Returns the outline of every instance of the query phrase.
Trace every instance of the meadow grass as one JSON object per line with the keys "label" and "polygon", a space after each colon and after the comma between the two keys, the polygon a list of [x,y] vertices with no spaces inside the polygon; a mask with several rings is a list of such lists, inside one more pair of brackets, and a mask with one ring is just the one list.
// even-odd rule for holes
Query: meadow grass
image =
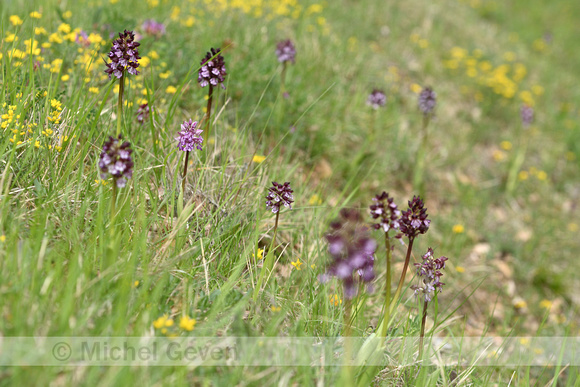
{"label": "meadow grass", "polygon": [[[339,1],[120,1],[88,0],[76,2],[15,0],[1,3],[0,186],[0,336],[269,337],[339,338],[347,325],[353,336],[372,337],[384,313],[385,251],[377,248],[375,291],[347,301],[339,281],[319,282],[330,263],[325,235],[342,208],[358,208],[369,223],[368,208],[374,195],[387,190],[402,210],[420,189],[432,222],[429,233],[416,239],[410,263],[419,262],[429,246],[450,259],[443,280],[447,285],[427,314],[427,335],[453,338],[495,336],[577,336],[577,265],[580,139],[576,36],[576,19],[580,6],[569,1],[505,3],[489,0],[427,2]],[[286,367],[0,367],[0,384],[167,385],[346,385],[344,378],[355,378],[360,385],[450,385],[453,370],[456,385],[575,385],[576,367],[479,367],[475,358],[462,367],[366,367],[353,368],[292,366]],[[200,61],[211,47],[221,47],[228,73],[224,89],[214,88],[210,136],[202,151],[191,151],[184,191],[181,182],[184,159],[175,139],[183,120],[204,118],[208,92],[197,83]],[[117,33],[127,29],[140,33],[140,75],[125,78],[123,114],[117,110],[118,83],[108,79],[103,61]],[[101,179],[98,162],[104,140],[117,132],[118,123],[133,148],[134,174],[114,197],[112,179]],[[421,326],[422,305],[407,287],[417,283],[412,265],[390,321],[389,337],[418,337]],[[275,231],[275,216],[266,208],[265,199],[272,182],[291,182],[295,200],[292,211],[283,208]],[[422,115],[417,106],[418,93],[427,85],[437,92],[437,108],[429,123],[427,142],[422,144]],[[296,46],[296,64],[286,66],[284,86],[290,97],[280,95],[282,66],[275,57],[276,43],[290,38]],[[393,283],[400,275],[407,248],[396,244],[393,251]],[[374,110],[365,103],[373,88],[385,90],[387,106]],[[166,25],[166,35],[146,35],[141,26],[150,17]],[[524,102],[535,109],[535,122],[527,129],[521,127],[520,108]],[[418,154],[423,158],[420,188],[412,185]],[[151,107],[143,126],[135,120],[139,104]],[[111,216],[111,198],[115,199],[115,216]],[[179,327],[194,318],[195,326]]]}

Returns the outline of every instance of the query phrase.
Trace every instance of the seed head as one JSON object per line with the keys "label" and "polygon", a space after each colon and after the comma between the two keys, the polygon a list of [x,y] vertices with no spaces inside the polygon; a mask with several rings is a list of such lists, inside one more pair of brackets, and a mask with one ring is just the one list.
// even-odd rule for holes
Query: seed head
{"label": "seed head", "polygon": [[291,209],[292,209],[292,203],[294,202],[293,191],[290,187],[290,183],[286,182],[282,184],[276,182],[272,182],[273,186],[269,188],[269,192],[266,198],[266,207],[271,208],[273,213],[278,213],[282,205]]}
{"label": "seed head", "polygon": [[139,66],[138,59],[140,59],[137,48],[141,44],[134,41],[135,36],[133,32],[125,30],[123,33],[119,33],[119,38],[114,41],[108,56],[111,62],[106,64],[107,68],[105,71],[109,76],[110,80],[112,75],[120,79],[126,69],[128,73],[135,75],[139,74],[137,67]]}
{"label": "seed head", "polygon": [[417,235],[426,233],[429,228],[430,220],[427,219],[428,215],[422,201],[419,196],[414,196],[413,200],[408,202],[409,208],[405,211],[402,212],[399,223],[400,227],[400,231],[410,239],[414,239]]}
{"label": "seed head", "polygon": [[426,115],[431,114],[436,106],[436,93],[429,87],[425,87],[419,95],[418,100],[418,105],[420,110]]}
{"label": "seed head", "polygon": [[322,275],[319,279],[323,282],[327,281],[331,275],[343,281],[345,296],[350,299],[356,295],[357,289],[357,282],[361,282],[366,283],[369,291],[372,290],[370,284],[375,277],[374,266],[376,243],[370,236],[368,227],[364,222],[359,212],[355,210],[343,209],[340,213],[340,219],[330,224],[331,230],[325,237],[329,244],[328,251],[333,260],[326,274]]}
{"label": "seed head", "polygon": [[368,96],[367,103],[367,104],[375,109],[377,109],[385,105],[387,100],[386,96],[383,91],[376,89],[374,89],[372,93]]}
{"label": "seed head", "polygon": [[201,87],[204,87],[210,84],[213,86],[217,86],[218,84],[222,84],[222,88],[225,89],[223,83],[227,74],[226,71],[224,59],[220,53],[220,48],[217,49],[211,48],[211,51],[206,53],[206,56],[202,59],[198,77],[198,81]]}
{"label": "seed head", "polygon": [[286,62],[290,62],[295,65],[295,58],[296,52],[295,47],[291,40],[287,39],[289,40],[282,41],[277,44],[276,50],[276,54],[278,58],[278,61],[282,63]]}
{"label": "seed head", "polygon": [[101,173],[101,178],[104,180],[111,176],[115,181],[117,187],[121,188],[125,187],[127,180],[132,177],[133,167],[133,162],[131,156],[132,150],[129,142],[121,142],[123,137],[119,134],[118,138],[114,138],[110,135],[108,140],[104,144],[100,155],[99,166]]}
{"label": "seed head", "polygon": [[440,282],[440,278],[442,275],[441,270],[445,268],[445,262],[449,259],[443,256],[436,259],[433,258],[433,252],[432,248],[429,248],[426,254],[422,256],[423,262],[414,264],[417,269],[417,275],[420,279],[422,283],[420,286],[413,285],[412,287],[415,291],[415,295],[424,294],[424,301],[431,301],[431,293],[435,293],[438,289],[440,292],[444,284],[445,283]]}
{"label": "seed head", "polygon": [[185,120],[181,126],[181,131],[177,133],[180,135],[176,138],[179,142],[178,146],[179,150],[184,151],[193,151],[195,147],[199,150],[202,150],[202,145],[203,139],[200,135],[204,130],[196,129],[198,122],[191,119],[189,121]]}

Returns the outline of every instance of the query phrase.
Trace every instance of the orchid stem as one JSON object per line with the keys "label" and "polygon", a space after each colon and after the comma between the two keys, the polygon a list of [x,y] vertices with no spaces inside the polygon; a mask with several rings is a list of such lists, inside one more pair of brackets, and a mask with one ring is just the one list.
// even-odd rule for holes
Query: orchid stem
{"label": "orchid stem", "polygon": [[185,194],[186,178],[188,166],[188,162],[190,151],[186,151],[185,161],[184,164],[182,178],[182,193],[184,196],[185,199]]}
{"label": "orchid stem", "polygon": [[386,263],[386,282],[384,315],[383,320],[383,327],[381,333],[381,337],[386,337],[390,315],[391,291],[391,275],[392,277],[391,268],[391,252],[390,241],[388,236],[388,232],[385,232]]}
{"label": "orchid stem", "polygon": [[424,301],[423,310],[423,314],[422,319],[420,336],[419,343],[419,355],[418,360],[421,360],[423,352],[423,343],[425,328],[427,313],[428,301],[426,300]]}
{"label": "orchid stem", "polygon": [[392,313],[399,297],[402,291],[402,289],[409,264],[414,238],[409,238],[409,243],[408,247],[405,261],[403,269],[401,275],[399,283],[392,301],[389,308],[389,313]]}
{"label": "orchid stem", "polygon": [[208,96],[208,100],[206,108],[206,114],[204,119],[206,120],[204,134],[204,143],[206,143],[206,145],[209,138],[209,131],[210,127],[211,115],[213,96],[213,85],[210,84],[209,87]]}
{"label": "orchid stem", "polygon": [[125,74],[124,70],[120,79],[119,77],[119,92],[118,96],[117,117],[117,134],[116,132],[117,137],[121,134],[122,120],[123,104],[124,82]]}

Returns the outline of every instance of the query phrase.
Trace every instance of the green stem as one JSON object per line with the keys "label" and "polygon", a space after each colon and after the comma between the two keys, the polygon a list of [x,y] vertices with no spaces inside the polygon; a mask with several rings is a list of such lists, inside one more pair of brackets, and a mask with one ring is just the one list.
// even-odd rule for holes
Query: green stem
{"label": "green stem", "polygon": [[275,244],[277,235],[278,225],[280,211],[278,209],[278,213],[277,211],[275,221],[274,234],[273,239],[270,248],[273,249],[275,248]]}
{"label": "green stem", "polygon": [[341,384],[347,386],[352,386],[356,384],[354,384],[353,373],[352,374],[353,368],[349,364],[351,360],[352,355],[351,330],[352,326],[351,317],[351,300],[346,298],[344,309],[344,323],[343,334],[344,344],[343,363],[341,379]]}
{"label": "green stem", "polygon": [[113,191],[111,201],[111,212],[110,217],[111,215],[110,225],[111,233],[113,234],[114,230],[113,232],[115,222],[116,214],[116,210],[117,190],[117,186],[115,181],[114,178],[112,182],[113,184]]}
{"label": "green stem", "polygon": [[211,115],[213,96],[213,85],[209,84],[208,96],[208,100],[206,108],[206,113],[204,119],[206,120],[205,124],[204,137],[204,144],[207,148],[207,142],[209,139],[209,131],[210,127]]}
{"label": "green stem", "polygon": [[405,261],[402,273],[400,278],[399,283],[392,301],[389,308],[389,313],[392,313],[399,297],[401,293],[405,278],[411,255],[414,238],[409,238],[409,243],[408,247]]}
{"label": "green stem", "polygon": [[286,62],[283,62],[283,67],[281,73],[281,87],[280,91],[283,97],[286,91],[285,86],[285,80],[286,76],[287,64]]}
{"label": "green stem", "polygon": [[266,271],[271,270],[271,265],[273,268],[273,264],[275,260],[275,256],[274,252],[276,239],[277,235],[278,224],[280,211],[276,212],[274,234],[273,239],[266,253],[256,288],[254,289],[254,293],[253,298],[255,303],[257,299],[258,294],[262,287],[263,282],[265,277]]}
{"label": "green stem", "polygon": [[184,164],[182,178],[182,194],[184,197],[185,199],[185,192],[186,178],[188,166],[188,161],[190,152],[188,151],[186,151],[185,161]]}
{"label": "green stem", "polygon": [[391,287],[391,275],[392,277],[391,268],[391,255],[390,240],[387,232],[385,232],[386,263],[386,281],[385,300],[384,309],[383,326],[380,337],[385,338],[387,333],[388,325],[390,319]]}
{"label": "green stem", "polygon": [[112,263],[115,258],[116,254],[116,243],[117,239],[116,230],[116,210],[117,192],[117,188],[115,179],[112,180],[113,188],[111,198],[109,231],[110,237],[109,244],[104,255],[101,260],[100,272],[103,272]]}
{"label": "green stem", "polygon": [[426,299],[424,302],[422,319],[420,336],[419,343],[419,355],[418,360],[421,360],[423,352],[423,343],[425,328],[427,313],[428,302]]}
{"label": "green stem", "polygon": [[117,117],[117,134],[116,132],[117,138],[121,133],[122,117],[123,107],[123,103],[124,83],[125,73],[124,71],[119,81],[119,92],[118,96]]}

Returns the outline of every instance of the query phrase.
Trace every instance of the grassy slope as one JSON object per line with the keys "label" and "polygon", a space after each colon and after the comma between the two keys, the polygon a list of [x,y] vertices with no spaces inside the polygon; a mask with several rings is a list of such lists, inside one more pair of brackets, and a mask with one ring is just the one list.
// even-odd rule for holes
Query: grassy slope
{"label": "grassy slope", "polygon": [[[313,15],[296,20],[276,19],[271,23],[236,13],[208,19],[198,13],[192,29],[170,22],[166,39],[144,42],[142,55],[153,46],[173,73],[167,81],[154,76],[158,109],[155,127],[160,136],[159,151],[153,151],[150,131],[133,129],[129,137],[137,148],[134,187],[125,193],[119,229],[119,258],[103,271],[99,262],[108,247],[109,186],[95,187],[97,150],[116,123],[111,116],[112,101],[104,105],[104,114],[96,121],[98,103],[106,91],[106,83],[92,82],[102,90],[94,102],[73,71],[68,86],[52,90],[55,79],[46,71],[35,75],[35,87],[44,87],[70,110],[63,129],[80,140],[57,155],[30,148],[14,153],[5,135],[2,159],[13,166],[12,182],[1,187],[13,193],[1,201],[2,245],[0,331],[3,335],[151,335],[153,321],[164,313],[190,315],[197,319],[196,335],[338,335],[342,313],[328,301],[333,285],[321,285],[315,280],[327,261],[321,236],[341,205],[367,207],[370,196],[384,189],[394,194],[401,207],[413,194],[411,177],[420,121],[411,84],[432,85],[438,93],[439,107],[431,129],[427,176],[427,205],[433,225],[427,236],[419,240],[416,257],[430,245],[451,259],[441,305],[452,300],[460,289],[483,276],[487,279],[461,310],[466,316],[466,333],[480,335],[486,326],[494,333],[535,334],[546,311],[538,305],[542,299],[556,300],[554,317],[542,325],[544,334],[576,333],[574,292],[577,243],[573,225],[577,195],[578,163],[564,157],[569,150],[579,159],[577,115],[578,92],[572,87],[579,58],[567,55],[574,43],[573,5],[566,2],[503,5],[486,2],[474,9],[461,2],[330,2],[322,12],[328,27],[327,35]],[[214,130],[216,138],[212,161],[198,172],[194,205],[200,205],[188,227],[173,215],[174,172],[181,162],[171,140],[180,122],[191,116],[201,118],[205,91],[197,88],[195,74],[186,78],[190,66],[195,66],[208,47],[220,45],[227,39],[233,43],[226,53],[230,80],[218,106],[229,100]],[[485,57],[498,66],[505,51],[513,51],[529,71],[521,87],[540,84],[546,91],[536,102],[537,122],[530,131],[529,147],[523,169],[534,167],[548,173],[545,182],[532,176],[518,185],[513,198],[505,198],[502,188],[509,162],[496,162],[491,155],[505,139],[516,145],[520,102],[501,99],[460,72],[442,66],[453,46],[483,50]],[[75,372],[36,368],[4,370],[0,379],[8,383],[42,381],[128,384],[140,380],[166,384],[210,378],[221,381],[269,384],[284,376],[304,385],[320,377],[315,370],[190,370],[179,368],[134,370],[86,368]],[[297,200],[296,209],[281,216],[280,241],[288,246],[280,258],[278,275],[256,305],[246,295],[258,275],[245,267],[257,245],[268,243],[274,218],[263,210],[263,193],[271,180],[291,180]],[[169,17],[171,4],[152,9],[138,1],[131,5],[141,13],[125,13],[122,5],[102,7],[93,1],[90,13],[73,4],[61,10],[72,10],[71,26],[87,29],[109,23],[113,31],[139,26],[144,16]],[[278,78],[272,45],[286,36],[296,40],[299,60],[288,72],[289,101],[277,100]],[[388,107],[374,114],[365,105],[366,96],[374,86],[390,90]],[[356,326],[361,332],[375,323],[382,295],[371,295],[367,312]],[[21,85],[18,69],[3,80],[4,100],[12,104]],[[42,4],[42,24],[52,33],[60,22],[56,8]],[[554,42],[544,52],[535,52],[533,42],[552,29]],[[164,88],[184,84],[184,93],[174,106]],[[5,34],[10,29],[7,16],[17,12],[16,3],[2,11]],[[254,152],[270,156],[263,164],[248,164]],[[73,45],[63,46],[51,58],[75,54]],[[429,41],[425,49],[412,42],[413,33]],[[41,104],[32,113],[42,119],[49,109]],[[320,206],[307,204],[313,193],[323,198]],[[298,272],[289,264],[298,257],[305,263]],[[454,224],[465,225],[465,234],[452,234]],[[472,97],[477,90],[486,97],[479,103]],[[21,40],[30,34],[30,24],[26,24]],[[402,260],[403,250],[394,252],[397,263]],[[450,331],[459,332],[464,328],[458,322]],[[273,304],[282,307],[279,312],[270,311]],[[388,69],[397,67],[396,78]]]}

